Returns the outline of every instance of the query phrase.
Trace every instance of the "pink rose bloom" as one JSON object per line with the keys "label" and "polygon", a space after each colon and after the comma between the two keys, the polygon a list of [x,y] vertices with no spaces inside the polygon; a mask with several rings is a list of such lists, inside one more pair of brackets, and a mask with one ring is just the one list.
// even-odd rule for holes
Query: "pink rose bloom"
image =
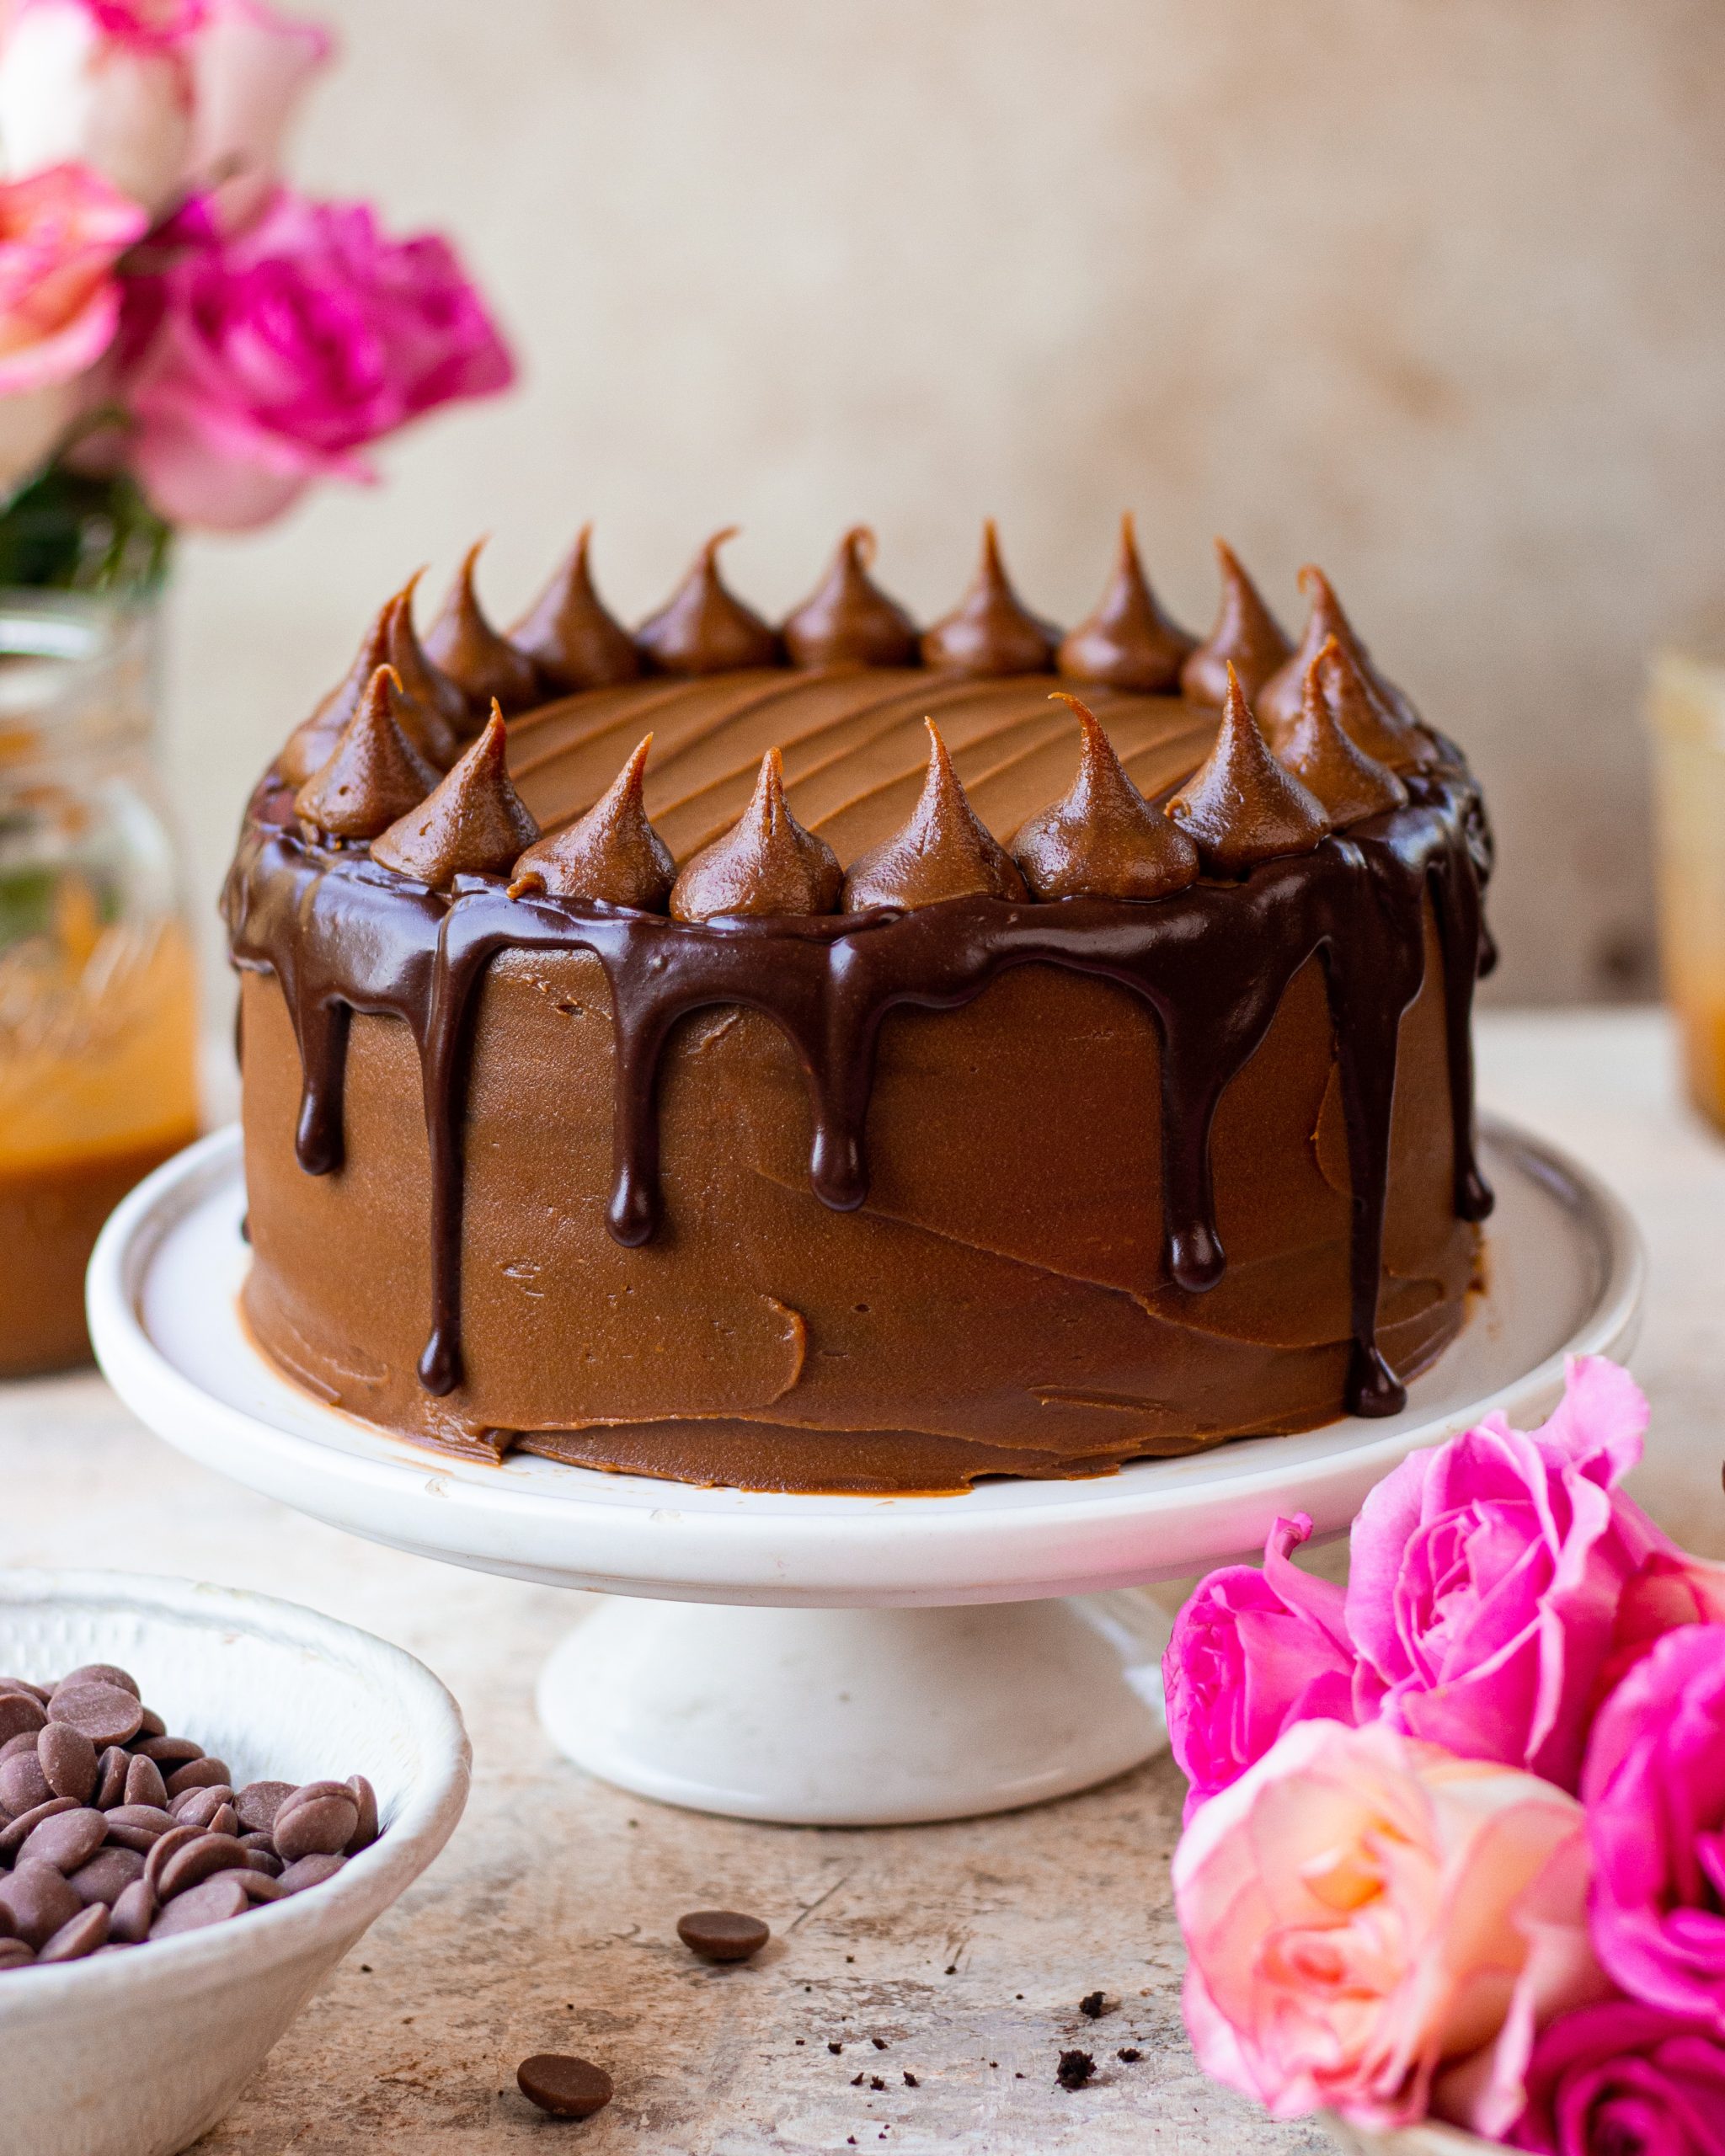
{"label": "pink rose bloom", "polygon": [[1386,1687],[1381,1712],[1398,1727],[1458,1753],[1523,1766],[1570,1790],[1577,1787],[1588,1721],[1625,1585],[1652,1551],[1672,1545],[1616,1486],[1639,1458],[1648,1404],[1626,1371],[1601,1358],[1573,1359],[1562,1401],[1540,1430],[1518,1433],[1497,1414],[1443,1447],[1413,1454],[1370,1494],[1354,1529],[1346,1623],[1362,1657]]}
{"label": "pink rose bloom", "polygon": [[20,174],[74,160],[90,166],[158,216],[194,192],[216,191],[222,220],[231,227],[260,209],[274,182],[283,132],[312,76],[328,57],[331,40],[320,27],[282,17],[258,0],[17,0],[0,47],[0,131],[9,171]]}
{"label": "pink rose bloom", "polygon": [[1191,1785],[1184,1809],[1188,1824],[1201,1805],[1236,1780],[1295,1722],[1316,1716],[1352,1725],[1357,1719],[1354,1694],[1358,1658],[1345,1630],[1343,1588],[1304,1574],[1291,1562],[1290,1552],[1312,1532],[1309,1517],[1277,1520],[1266,1545],[1263,1569],[1237,1565],[1219,1569],[1204,1580],[1177,1618],[1163,1665],[1168,1730],[1174,1758]]}
{"label": "pink rose bloom", "polygon": [[508,351],[447,243],[434,234],[394,241],[382,234],[368,205],[313,203],[280,189],[262,216],[242,234],[224,238],[206,217],[188,216],[169,231],[168,265],[157,275],[133,280],[120,392],[134,424],[126,453],[158,512],[171,522],[242,529],[279,515],[311,481],[327,475],[370,478],[362,449],[443,402],[499,391],[514,376]]}
{"label": "pink rose bloom", "polygon": [[1611,1653],[1601,1673],[1595,1697],[1602,1702],[1662,1636],[1684,1625],[1725,1623],[1725,1568],[1677,1550],[1658,1550],[1650,1554],[1626,1584],[1618,1606]]}
{"label": "pink rose bloom", "polygon": [[117,259],[142,233],[143,214],[93,173],[64,166],[24,179],[0,184],[0,489],[13,487],[47,457],[78,407],[83,380],[114,339],[120,313],[120,292],[113,270]]}
{"label": "pink rose bloom", "polygon": [[1600,1988],[1583,1922],[1589,1856],[1581,1808],[1573,1798],[1525,1773],[1446,1754],[1376,1722],[1358,1729],[1316,1719],[1295,1724],[1263,1758],[1202,1807],[1180,1841],[1172,1866],[1176,1907],[1190,1954],[1184,1998],[1187,2025],[1202,2067],[1284,2119],[1328,2106],[1365,2129],[1390,2129],[1424,2117],[1439,2077],[1455,2084],[1445,2113],[1486,2130],[1514,2119],[1525,2105],[1520,2072],[1538,2029]]}
{"label": "pink rose bloom", "polygon": [[1540,2038],[1528,2072],[1528,2109],[1509,2137],[1512,2146],[1546,2156],[1725,2156],[1725,2049],[1706,2031],[1635,2002],[1612,2000],[1579,2009],[1557,2020]]}
{"label": "pink rose bloom", "polygon": [[1588,1751],[1583,1789],[1596,1870],[1590,1922],[1599,1959],[1620,1987],[1645,2004],[1700,2022],[1725,2037],[1725,1625],[1696,1624],[1666,1634],[1631,1672],[1600,1711]]}

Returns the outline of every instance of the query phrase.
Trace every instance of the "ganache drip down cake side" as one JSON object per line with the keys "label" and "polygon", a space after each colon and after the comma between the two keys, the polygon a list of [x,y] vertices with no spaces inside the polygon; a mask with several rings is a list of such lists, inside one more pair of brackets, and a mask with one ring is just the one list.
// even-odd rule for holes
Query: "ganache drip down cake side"
{"label": "ganache drip down cake side", "polygon": [[1169,620],[1146,579],[1129,522],[1097,612],[1065,635],[1017,596],[989,526],[975,580],[953,613],[924,630],[873,580],[871,536],[852,531],[813,597],[775,627],[729,590],[712,540],[668,605],[631,633],[595,592],[585,532],[539,601],[506,636],[481,611],[472,554],[422,640],[411,584],[381,608],[347,675],[291,736],[250,803],[224,901],[242,986],[241,1029],[251,1263],[243,1309],[263,1350],[320,1400],[430,1445],[758,1489],[948,1492],[987,1476],[1071,1476],[1355,1414],[1391,1414],[1462,1325],[1490,1197],[1475,1164],[1470,1027],[1473,984],[1492,956],[1481,907],[1490,836],[1464,757],[1378,669],[1320,571],[1301,572],[1310,616],[1296,647],[1225,546],[1217,623],[1201,642]]}

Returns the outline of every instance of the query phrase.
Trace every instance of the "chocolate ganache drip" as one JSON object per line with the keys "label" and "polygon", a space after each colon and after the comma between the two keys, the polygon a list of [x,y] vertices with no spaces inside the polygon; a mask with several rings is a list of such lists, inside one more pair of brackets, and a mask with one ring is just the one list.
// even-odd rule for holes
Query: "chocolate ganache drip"
{"label": "chocolate ganache drip", "polygon": [[1315,663],[1325,699],[1344,733],[1362,752],[1391,769],[1405,773],[1437,761],[1438,749],[1423,729],[1404,721],[1375,693],[1354,656],[1333,637],[1326,642]]}
{"label": "chocolate ganache drip", "polygon": [[1067,795],[1022,826],[1012,843],[1012,856],[1031,893],[1039,899],[1050,900],[1085,894],[1135,899],[1161,899],[1195,882],[1200,872],[1198,850],[1186,833],[1145,799],[1121,765],[1108,738],[1088,707],[1075,696],[1054,691],[1054,699],[1068,704],[1080,723],[1081,746],[1078,772]]}
{"label": "chocolate ganache drip", "polygon": [[641,655],[628,632],[607,611],[592,581],[590,560],[591,523],[583,526],[573,547],[531,610],[510,632],[510,643],[532,661],[545,687],[553,694],[565,694],[633,680],[643,671]]}
{"label": "chocolate ganache drip", "polygon": [[449,887],[459,875],[503,874],[538,835],[537,825],[515,792],[507,772],[505,728],[500,708],[495,705],[485,728],[433,792],[372,841],[370,857],[382,867],[436,890]]}
{"label": "chocolate ganache drip", "polygon": [[1187,697],[1199,703],[1220,706],[1226,702],[1229,668],[1233,668],[1247,695],[1252,696],[1287,659],[1293,647],[1232,551],[1223,539],[1216,538],[1215,545],[1221,579],[1221,595],[1217,618],[1208,637],[1188,655],[1182,670],[1181,686]]}
{"label": "chocolate ganache drip", "polygon": [[461,687],[428,658],[414,623],[414,602],[423,569],[414,575],[392,603],[387,634],[388,656],[410,705],[425,715],[416,745],[443,770],[457,758],[462,745],[475,731],[473,716]]}
{"label": "chocolate ganache drip", "polygon": [[830,845],[798,823],[785,798],[781,750],[774,746],[762,758],[755,792],[743,814],[731,830],[694,856],[678,876],[670,898],[670,911],[679,921],[694,922],[724,917],[818,915],[832,912],[843,883],[842,870]]}
{"label": "chocolate ganache drip", "polygon": [[1272,741],[1296,723],[1303,707],[1305,679],[1309,668],[1329,642],[1333,641],[1351,658],[1373,698],[1391,722],[1410,728],[1417,725],[1418,717],[1405,694],[1378,673],[1364,643],[1352,627],[1326,574],[1315,565],[1308,564],[1299,572],[1299,583],[1311,606],[1300,645],[1257,694],[1260,721]]}
{"label": "chocolate ganache drip", "polygon": [[785,620],[780,633],[792,664],[806,669],[828,666],[900,667],[915,665],[917,656],[917,629],[909,613],[873,582],[868,574],[875,552],[874,534],[868,526],[857,526],[845,533],[827,574],[817,590]]}
{"label": "chocolate ganache drip", "polygon": [[1407,790],[1396,774],[1361,751],[1342,728],[1324,696],[1320,680],[1322,655],[1307,669],[1301,718],[1277,749],[1278,760],[1318,799],[1337,830],[1406,803]]}
{"label": "chocolate ganache drip", "polygon": [[334,838],[372,840],[425,799],[438,782],[438,771],[412,745],[401,719],[405,703],[399,679],[392,667],[378,667],[360,705],[343,732],[328,761],[298,789],[293,804],[301,822]]}
{"label": "chocolate ganache drip", "polygon": [[643,778],[654,735],[644,737],[604,797],[575,823],[530,846],[515,864],[511,897],[541,892],[569,899],[654,912],[664,912],[676,876],[674,858],[645,814]]}
{"label": "chocolate ganache drip", "polygon": [[1020,601],[1007,577],[1000,553],[996,527],[992,519],[984,522],[981,559],[974,580],[958,607],[922,634],[920,648],[923,663],[929,667],[980,676],[1004,676],[1051,671],[1060,632],[1032,615]]}
{"label": "chocolate ganache drip", "polygon": [[1331,822],[1319,800],[1272,755],[1232,666],[1229,666],[1226,698],[1216,739],[1205,761],[1169,801],[1167,813],[1194,841],[1207,871],[1233,876],[1276,857],[1308,852],[1328,835]]}
{"label": "chocolate ganache drip", "polygon": [[538,701],[538,681],[533,662],[496,632],[479,606],[474,579],[477,561],[485,542],[481,539],[467,551],[440,612],[425,635],[424,648],[428,656],[459,686],[472,715],[468,731],[474,731],[494,703],[508,716],[528,709]]}
{"label": "chocolate ganache drip", "polygon": [[1023,881],[1008,854],[976,817],[932,718],[924,720],[930,739],[929,763],[920,797],[903,828],[854,862],[844,886],[843,910],[852,914],[875,907],[918,908],[974,894],[1020,899],[1026,895]]}
{"label": "chocolate ganache drip", "polygon": [[1122,518],[1119,557],[1111,579],[1095,611],[1061,642],[1057,656],[1058,671],[1066,678],[1146,693],[1178,693],[1183,664],[1197,643],[1162,611],[1145,575],[1136,546],[1133,517],[1129,511]]}
{"label": "chocolate ganache drip", "polygon": [[344,730],[359,707],[379,667],[390,663],[389,634],[394,600],[386,600],[368,627],[352,664],[339,682],[290,735],[276,762],[282,778],[295,786],[302,783],[326,764]]}
{"label": "chocolate ganache drip", "polygon": [[780,662],[778,639],[771,626],[735,597],[719,577],[718,551],[740,529],[732,526],[708,540],[684,580],[666,606],[639,626],[633,640],[657,670],[672,675],[693,675],[772,666]]}

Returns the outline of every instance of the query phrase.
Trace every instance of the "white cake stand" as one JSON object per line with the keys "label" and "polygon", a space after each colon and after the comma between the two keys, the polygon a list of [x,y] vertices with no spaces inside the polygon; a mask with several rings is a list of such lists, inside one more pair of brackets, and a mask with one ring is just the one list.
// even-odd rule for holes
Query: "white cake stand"
{"label": "white cake stand", "polygon": [[1138,1588],[1258,1550],[1277,1514],[1308,1512],[1321,1534],[1345,1531],[1368,1490],[1398,1460],[1497,1407],[1525,1424],[1557,1397],[1566,1353],[1626,1352],[1638,1319],[1643,1260],[1629,1216],[1580,1166],[1525,1136],[1497,1126],[1483,1146],[1499,1202],[1490,1228],[1489,1292],[1456,1342],[1392,1420],[1345,1420],[1306,1435],[1252,1440],[1083,1482],[992,1482],[960,1497],[789,1497],[693,1487],[513,1457],[499,1465],[446,1459],[391,1438],[315,1401],[282,1377],[249,1342],[236,1302],[248,1262],[238,1133],[220,1131],[168,1163],[122,1203],[103,1233],[88,1277],[90,1327],[102,1368],[124,1400],[158,1434],[202,1464],[336,1526],[426,1557],[609,1596],[551,1657],[539,1684],[542,1721],[562,1750],[590,1771],[644,1795],[710,1811],[783,1822],[860,1824],[932,1820],[1007,1808],[1082,1788],[1137,1764],[1164,1741],[1157,1705],[1165,1620]]}

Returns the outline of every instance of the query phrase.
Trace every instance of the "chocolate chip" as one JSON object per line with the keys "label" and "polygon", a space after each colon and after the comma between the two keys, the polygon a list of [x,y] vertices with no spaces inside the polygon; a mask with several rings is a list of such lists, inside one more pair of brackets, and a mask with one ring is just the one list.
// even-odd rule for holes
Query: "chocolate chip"
{"label": "chocolate chip", "polygon": [[39,1700],[24,1692],[0,1694],[0,1740],[10,1739],[19,1735],[40,1732],[48,1719],[45,1710]]}
{"label": "chocolate chip", "polygon": [[1080,2002],[1079,2011],[1087,2017],[1094,2020],[1101,2018],[1106,2010],[1104,1993],[1099,1989],[1087,1994]]}
{"label": "chocolate chip", "polygon": [[195,1761],[204,1756],[201,1747],[188,1739],[167,1736],[141,1738],[131,1748],[135,1754],[150,1758],[165,1771],[174,1767]]}
{"label": "chocolate chip", "polygon": [[905,2070],[903,2074],[903,2080],[905,2086],[915,2089],[921,2085],[917,2077],[909,2070]]}
{"label": "chocolate chip", "polygon": [[334,1876],[344,1865],[346,1860],[339,1855],[313,1854],[302,1858],[286,1866],[280,1875],[280,1881],[286,1892],[294,1893],[320,1884]]}
{"label": "chocolate chip", "polygon": [[355,1833],[359,1821],[358,1806],[351,1792],[344,1789],[340,1796],[321,1794],[302,1801],[297,1796],[280,1807],[273,1832],[277,1851],[289,1865],[307,1855],[334,1855],[342,1852]]}
{"label": "chocolate chip", "polygon": [[18,1677],[0,1677],[0,1693],[20,1693],[35,1699],[45,1706],[52,1688],[45,1688]]}
{"label": "chocolate chip", "polygon": [[1139,2063],[1143,2055],[1140,2050],[1135,2047],[1126,2047],[1117,2051],[1116,2056],[1119,2060],[1127,2064]]}
{"label": "chocolate chip", "polygon": [[160,1881],[163,1867],[180,1850],[188,1847],[201,1838],[204,1829],[180,1823],[171,1828],[157,1839],[146,1855],[143,1876],[159,1901],[162,1897]]}
{"label": "chocolate chip", "polygon": [[104,1847],[81,1868],[69,1876],[71,1883],[87,1904],[99,1901],[111,1908],[124,1891],[143,1876],[145,1860],[138,1852],[116,1845]]}
{"label": "chocolate chip", "polygon": [[141,1740],[147,1741],[164,1737],[167,1733],[166,1724],[159,1715],[147,1705],[143,1708],[138,1736]]}
{"label": "chocolate chip", "polygon": [[158,1764],[147,1757],[133,1756],[129,1759],[125,1782],[123,1801],[127,1805],[165,1808],[169,1801],[165,1783]]}
{"label": "chocolate chip", "polygon": [[153,1883],[160,1900],[170,1903],[178,1894],[195,1886],[220,1872],[245,1867],[246,1852],[235,1837],[216,1833],[204,1833],[169,1854],[154,1876]]}
{"label": "chocolate chip", "polygon": [[554,2054],[535,2054],[522,2062],[517,2070],[517,2083],[522,2095],[540,2109],[553,2116],[583,2120],[594,2115],[611,2100],[614,2092],[611,2077],[595,2064],[574,2057]]}
{"label": "chocolate chip", "polygon": [[69,1798],[51,1798],[18,1816],[0,1831],[0,1859],[9,1862],[15,1858],[30,1833],[44,1821],[61,1813],[77,1809]]}
{"label": "chocolate chip", "polygon": [[109,1838],[117,1844],[147,1854],[163,1835],[172,1830],[175,1823],[167,1812],[147,1806],[119,1806],[104,1813]]}
{"label": "chocolate chip", "polygon": [[56,1795],[66,1795],[74,1801],[78,1801],[71,1791],[56,1791],[47,1777],[39,1755],[40,1735],[29,1750],[19,1753],[0,1763],[0,1801],[11,1818],[15,1818],[45,1802]]}
{"label": "chocolate chip", "polygon": [[107,1838],[107,1816],[91,1807],[72,1807],[43,1819],[29,1835],[19,1852],[19,1863],[39,1861],[52,1865],[65,1875],[78,1870],[93,1856]]}
{"label": "chocolate chip", "polygon": [[740,1962],[750,1959],[766,1944],[771,1935],[769,1926],[756,1918],[730,1911],[699,1911],[680,1917],[676,1927],[680,1938],[691,1951],[708,1961],[718,1963]]}
{"label": "chocolate chip", "polygon": [[61,1926],[41,1949],[37,1960],[43,1964],[74,1961],[90,1956],[106,1942],[110,1919],[107,1908],[99,1901],[86,1906],[78,1914]]}
{"label": "chocolate chip", "polygon": [[136,1681],[128,1671],[116,1666],[103,1663],[93,1663],[82,1666],[62,1677],[51,1692],[83,1684],[99,1684],[129,1693],[134,1700],[141,1701],[141,1689]]}
{"label": "chocolate chip", "polygon": [[45,1719],[65,1724],[84,1734],[99,1748],[126,1742],[141,1728],[143,1711],[136,1694],[109,1683],[92,1680],[61,1684],[53,1694]]}
{"label": "chocolate chip", "polygon": [[1092,2054],[1080,2049],[1069,2049],[1060,2053],[1055,2078],[1059,2085],[1070,2091],[1080,2090],[1091,2080],[1096,2071],[1095,2062]]}
{"label": "chocolate chip", "polygon": [[868,2080],[868,2085],[872,2090],[883,2091],[886,2085],[883,2078],[879,2075],[871,2075]]}
{"label": "chocolate chip", "polygon": [[0,1940],[0,1974],[8,1970],[34,1965],[35,1956],[30,1947],[22,1940],[6,1938]]}
{"label": "chocolate chip", "polygon": [[248,1863],[235,1870],[234,1876],[239,1879],[251,1901],[255,1903],[283,1898],[289,1891],[279,1878],[254,1868]]}
{"label": "chocolate chip", "polygon": [[99,1780],[99,1762],[96,1748],[87,1736],[67,1724],[51,1722],[38,1734],[36,1751],[42,1773],[51,1794],[69,1797],[80,1805],[90,1804]]}
{"label": "chocolate chip", "polygon": [[231,1808],[232,1793],[226,1784],[195,1787],[182,1792],[169,1801],[168,1809],[178,1822],[210,1829],[224,1808]]}
{"label": "chocolate chip", "polygon": [[835,2041],[829,2041],[827,2047],[830,2052],[834,2055],[841,2055],[843,2050],[843,2046],[841,2042]]}
{"label": "chocolate chip", "polygon": [[156,1901],[152,1886],[142,1876],[121,1892],[110,1910],[109,1940],[124,1945],[137,1945],[147,1939],[156,1913]]}
{"label": "chocolate chip", "polygon": [[38,1733],[33,1730],[17,1733],[0,1742],[0,1763],[22,1752],[34,1753],[37,1748]]}
{"label": "chocolate chip", "polygon": [[178,1767],[166,1777],[166,1785],[170,1797],[176,1797],[194,1788],[220,1785],[231,1791],[232,1776],[225,1763],[217,1758],[204,1757]]}
{"label": "chocolate chip", "polygon": [[226,1920],[240,1914],[252,1905],[243,1883],[233,1871],[222,1871],[186,1890],[164,1906],[150,1927],[149,1938],[153,1940]]}
{"label": "chocolate chip", "polygon": [[347,1786],[352,1792],[358,1808],[358,1822],[344,1850],[348,1856],[357,1854],[377,1841],[380,1833],[379,1809],[374,1787],[364,1775],[349,1777]]}
{"label": "chocolate chip", "polygon": [[126,1785],[131,1762],[131,1757],[124,1748],[115,1746],[103,1749],[99,1758],[99,1779],[93,1801],[98,1808],[107,1811],[124,1803]]}
{"label": "chocolate chip", "polygon": [[888,2041],[875,2036],[870,2040],[874,2048],[884,2051],[889,2047]]}
{"label": "chocolate chip", "polygon": [[295,1793],[295,1785],[278,1781],[255,1781],[238,1790],[233,1802],[241,1826],[248,1832],[267,1833],[272,1828],[278,1812],[286,1800]]}
{"label": "chocolate chip", "polygon": [[0,1880],[0,1909],[17,1936],[38,1951],[61,1927],[79,1913],[84,1906],[76,1890],[55,1866],[32,1861],[21,1864]]}

